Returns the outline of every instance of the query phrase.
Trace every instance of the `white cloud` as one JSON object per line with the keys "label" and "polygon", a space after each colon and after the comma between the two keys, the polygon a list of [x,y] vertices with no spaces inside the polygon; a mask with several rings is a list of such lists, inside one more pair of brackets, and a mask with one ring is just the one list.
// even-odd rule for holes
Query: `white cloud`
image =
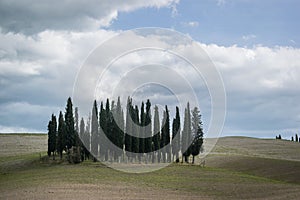
{"label": "white cloud", "polygon": [[[27,36],[23,34],[0,33],[0,107],[1,113],[5,113],[10,117],[1,116],[1,127],[13,127],[8,121],[15,122],[21,128],[45,130],[47,121],[52,112],[58,112],[59,108],[64,109],[66,98],[71,95],[73,85],[77,71],[91,50],[108,38],[116,34],[115,32],[103,30],[86,32],[64,31],[53,31],[47,30],[33,36]],[[300,110],[298,103],[300,99],[300,91],[299,87],[300,77],[300,49],[288,47],[273,47],[255,46],[251,48],[232,46],[226,47],[213,44],[198,44],[206,51],[221,73],[225,84],[228,100],[228,106],[227,125],[233,130],[244,130],[257,129],[257,133],[272,129],[281,130],[300,128],[295,120],[299,116]],[[180,74],[184,74],[201,91],[200,85],[193,76],[193,72],[188,70],[184,65],[166,54],[159,53],[143,54],[136,53],[124,58],[120,64],[127,65],[138,65],[150,62],[162,63],[168,66],[174,66]],[[199,52],[195,52],[188,42],[184,45],[179,45],[175,39],[163,36],[150,36],[144,39],[154,47],[162,43],[168,50],[176,49],[184,55],[190,54],[195,57],[199,56]],[[28,118],[32,119],[32,123],[23,125],[20,116],[28,112]],[[157,79],[171,78],[165,73],[155,73]],[[107,78],[112,84],[116,76],[116,72],[112,71]],[[126,41],[135,41],[135,37],[142,37],[130,33]],[[170,98],[166,95],[159,99],[169,101]],[[176,86],[176,78],[172,78],[171,84]],[[130,47],[131,43],[122,43]],[[185,95],[184,91],[180,91],[180,95]],[[34,123],[39,124],[36,129]],[[13,110],[17,112],[6,113]],[[153,92],[154,97],[158,92]],[[208,97],[202,94],[204,99]],[[207,105],[205,101],[204,111]]]}

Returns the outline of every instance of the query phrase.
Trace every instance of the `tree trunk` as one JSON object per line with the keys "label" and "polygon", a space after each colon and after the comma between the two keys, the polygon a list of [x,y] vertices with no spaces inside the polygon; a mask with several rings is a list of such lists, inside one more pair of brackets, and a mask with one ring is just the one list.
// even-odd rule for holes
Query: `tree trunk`
{"label": "tree trunk", "polygon": [[188,163],[189,163],[188,158],[188,156],[184,156],[185,158],[185,162]]}

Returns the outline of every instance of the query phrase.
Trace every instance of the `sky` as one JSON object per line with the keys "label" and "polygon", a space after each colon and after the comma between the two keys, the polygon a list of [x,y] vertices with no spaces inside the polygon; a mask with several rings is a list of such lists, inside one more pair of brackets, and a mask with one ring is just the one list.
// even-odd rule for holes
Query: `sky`
{"label": "sky", "polygon": [[[160,27],[177,31],[190,38],[204,50],[215,66],[223,80],[226,94],[226,116],[222,136],[231,135],[239,135],[255,137],[274,137],[279,134],[288,139],[295,133],[300,133],[300,40],[299,36],[300,30],[300,2],[296,0],[202,0],[118,0],[112,1],[106,0],[85,2],[77,0],[73,1],[64,0],[55,2],[30,0],[19,1],[15,0],[0,0],[0,132],[47,132],[47,125],[52,113],[58,114],[60,110],[64,111],[67,98],[73,94],[73,87],[82,66],[92,51],[109,39],[128,30],[144,27]],[[173,104],[172,93],[155,86],[150,88],[141,87],[135,91],[134,96],[139,97],[160,95],[156,102],[162,104]],[[211,114],[209,103],[209,94],[201,84],[194,83],[200,99],[203,122],[207,130]],[[114,68],[119,74],[124,72],[117,65],[128,65],[149,62],[144,60],[145,54],[133,53],[120,63],[116,62]],[[162,38],[146,37],[148,43],[164,45],[178,50],[174,40],[170,43],[162,42]],[[171,59],[175,68],[189,74],[189,68],[175,59]],[[131,34],[124,46],[130,47],[131,41],[135,41],[140,35]],[[188,51],[191,46],[183,45],[181,51],[183,55],[196,53]],[[160,76],[160,71],[149,71],[149,67],[143,71]],[[115,80],[116,76],[112,73],[107,75],[107,80]],[[145,52],[148,58],[159,52]],[[137,84],[139,78],[132,75],[131,80]],[[173,65],[166,61],[155,61]],[[167,81],[172,79],[171,74]]]}

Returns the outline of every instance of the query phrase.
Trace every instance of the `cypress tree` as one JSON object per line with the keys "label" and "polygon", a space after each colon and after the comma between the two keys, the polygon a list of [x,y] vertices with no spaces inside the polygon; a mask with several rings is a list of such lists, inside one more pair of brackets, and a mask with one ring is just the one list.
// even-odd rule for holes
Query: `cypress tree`
{"label": "cypress tree", "polygon": [[100,105],[99,120],[99,127],[100,125],[99,134],[99,142],[101,143],[100,146],[100,156],[102,159],[103,161],[105,158],[105,154],[107,147],[104,141],[104,136],[106,129],[106,112],[104,108],[104,107],[102,100]]}
{"label": "cypress tree", "polygon": [[[125,129],[126,127],[125,136],[125,151],[130,152],[132,152],[132,138],[130,134],[132,133],[131,116],[132,100],[129,96],[127,100],[126,113],[126,125]],[[129,156],[130,156],[130,154],[126,155]]]}
{"label": "cypress tree", "polygon": [[78,107],[75,107],[75,113],[74,120],[75,136],[75,142],[76,146],[81,146],[81,143],[79,135],[79,118],[78,111]]}
{"label": "cypress tree", "polygon": [[[166,112],[166,123],[164,127],[165,129],[166,138],[165,141],[165,146],[167,147],[166,150],[167,162],[171,162],[171,149],[169,143],[170,145],[170,122],[169,111],[167,105],[165,106]],[[169,146],[166,146],[167,145]]]}
{"label": "cypress tree", "polygon": [[173,118],[172,133],[172,153],[176,160],[176,162],[179,162],[179,158],[180,142],[180,118],[179,109],[176,105],[176,115],[174,119]]}
{"label": "cypress tree", "polygon": [[158,108],[155,104],[154,111],[154,117],[153,134],[153,145],[154,149],[152,150],[156,151],[157,156],[157,160],[159,163],[161,158],[160,145],[161,136],[160,131],[160,126],[159,115]]}
{"label": "cypress tree", "polygon": [[192,115],[192,129],[193,141],[191,147],[191,153],[193,157],[193,159],[192,163],[194,164],[195,158],[195,156],[199,155],[201,149],[203,144],[203,131],[201,117],[200,112],[196,106],[193,110]]}
{"label": "cypress tree", "polygon": [[[181,151],[183,155],[185,162],[188,163],[188,158],[191,154],[190,143],[191,145],[191,124],[190,107],[188,102],[187,104],[187,108],[185,110],[184,125],[182,133],[182,147]],[[183,160],[182,161],[183,163]]]}
{"label": "cypress tree", "polygon": [[89,112],[89,113],[86,124],[85,129],[85,133],[88,137],[88,142],[86,147],[89,152],[91,152],[91,112]]}
{"label": "cypress tree", "polygon": [[[140,118],[140,128],[141,126],[139,133],[140,134],[139,141],[139,151],[140,153],[144,153],[145,151],[145,138],[144,140],[145,134],[145,116],[144,107],[144,103],[143,101],[141,105]],[[138,121],[135,122],[138,124]]]}
{"label": "cypress tree", "polygon": [[65,142],[66,129],[63,115],[61,111],[60,110],[59,118],[58,129],[57,146],[57,152],[59,153],[60,157],[61,160],[62,158],[62,154],[63,150],[66,150],[66,140]]}
{"label": "cypress tree", "polygon": [[298,135],[296,133],[295,137],[295,141],[298,142]]}
{"label": "cypress tree", "polygon": [[99,126],[98,121],[98,108],[96,100],[94,100],[92,111],[91,128],[91,150],[94,156],[93,159],[95,163],[97,161],[96,157],[98,156],[98,130]]}
{"label": "cypress tree", "polygon": [[169,116],[169,112],[167,106],[165,106],[165,109],[163,118],[162,123],[163,125],[161,135],[161,148],[163,148],[162,153],[163,161],[166,162],[170,162],[170,148],[171,147],[167,146],[170,142],[170,127]]}
{"label": "cypress tree", "polygon": [[75,142],[75,137],[74,120],[72,104],[72,101],[70,97],[69,97],[67,101],[67,103],[65,115],[66,134],[66,143],[67,149],[70,149],[71,147],[76,145]]}
{"label": "cypress tree", "polygon": [[135,135],[132,140],[133,150],[135,147],[135,153],[139,153],[138,155],[138,159],[140,163],[141,161],[142,156],[141,153],[143,153],[143,138],[139,138],[144,135],[143,134],[142,127],[140,126],[141,122],[140,124],[139,114],[139,110],[137,105],[135,105],[135,107],[133,111],[133,121],[135,125],[135,129],[133,129]]}
{"label": "cypress tree", "polygon": [[[111,139],[111,127],[112,129],[110,121],[111,120],[110,115],[110,107],[109,98],[107,98],[105,108],[105,126],[103,130],[104,130],[104,133],[108,139]],[[109,154],[110,152],[108,146],[106,146],[104,152],[105,150],[105,161],[108,161],[109,159]]]}
{"label": "cypress tree", "polygon": [[56,140],[57,132],[57,127],[56,116],[53,114],[52,113],[51,119],[48,124],[48,156],[50,157],[52,152],[53,156],[53,160],[55,160],[56,143],[57,141],[56,142],[57,138]]}
{"label": "cypress tree", "polygon": [[123,154],[124,138],[124,124],[123,111],[121,106],[120,97],[118,97],[118,99],[115,111],[114,118],[114,132],[116,133],[115,138],[116,136],[116,141],[115,145],[119,148],[116,151],[116,156],[120,156]]}
{"label": "cypress tree", "polygon": [[[144,140],[145,142],[145,152],[147,153],[152,152],[152,131],[151,114],[151,104],[149,98],[146,103],[146,107],[145,122],[145,132],[147,136]],[[149,158],[146,158],[146,162],[147,161],[151,158],[147,157]]]}
{"label": "cypress tree", "polygon": [[79,131],[79,135],[82,141],[81,144],[81,154],[82,158],[81,159],[82,161],[88,159],[89,157],[89,153],[86,147],[87,146],[89,145],[89,138],[90,140],[89,134],[86,134],[85,127],[85,123],[83,118],[81,118],[80,122]]}

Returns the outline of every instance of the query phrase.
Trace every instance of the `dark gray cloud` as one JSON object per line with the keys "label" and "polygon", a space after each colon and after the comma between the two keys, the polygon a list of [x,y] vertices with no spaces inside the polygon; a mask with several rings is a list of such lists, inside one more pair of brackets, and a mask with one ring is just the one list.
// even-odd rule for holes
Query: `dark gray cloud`
{"label": "dark gray cloud", "polygon": [[79,31],[96,30],[104,26],[108,26],[112,20],[116,19],[120,11],[126,12],[145,7],[155,7],[159,8],[165,6],[170,6],[179,0],[163,0],[159,1],[151,0],[116,0],[112,1],[106,0],[100,0],[86,1],[78,0],[70,1],[66,0],[56,1],[49,1],[27,0],[20,1],[16,0],[2,0],[0,3],[0,25],[3,32],[19,32],[27,34],[32,34],[47,30],[64,30]]}

